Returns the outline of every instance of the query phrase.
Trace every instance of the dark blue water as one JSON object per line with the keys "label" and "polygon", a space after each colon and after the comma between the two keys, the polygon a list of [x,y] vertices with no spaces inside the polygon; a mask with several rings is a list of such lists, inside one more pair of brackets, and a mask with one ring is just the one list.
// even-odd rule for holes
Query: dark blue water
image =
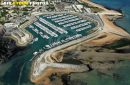
{"label": "dark blue water", "polygon": [[[96,71],[93,71],[89,73],[88,74],[87,78],[86,80],[88,85],[130,85],[130,61],[126,61],[122,63],[124,66],[120,68],[114,70],[111,74],[105,75],[100,75],[102,74]],[[121,27],[125,30],[130,33],[130,0],[91,0],[94,2],[102,5],[110,9],[113,9],[122,11],[122,12],[124,15],[124,17],[119,19],[115,21],[116,24]],[[115,78],[113,76],[113,73],[115,73],[119,76]]]}
{"label": "dark blue water", "polygon": [[117,25],[122,27],[124,29],[130,33],[130,0],[91,0],[94,2],[102,5],[108,8],[117,10],[121,10],[124,15],[124,17],[115,21]]}
{"label": "dark blue water", "polygon": [[[56,37],[58,38],[49,36],[51,38],[47,39],[42,38],[40,34],[38,34],[32,30],[33,29],[29,27],[28,26],[26,30],[30,32],[33,36],[38,38],[38,41],[33,43],[34,44],[29,44],[24,50],[19,52],[16,55],[12,56],[16,58],[14,59],[13,59],[6,64],[2,66],[1,64],[0,69],[0,85],[33,85],[33,83],[31,83],[30,78],[30,72],[32,61],[30,61],[34,55],[33,54],[34,52],[38,52],[40,48],[41,49],[44,51],[46,51],[50,49],[51,48],[47,49],[46,46],[46,45],[53,44],[51,43],[56,42],[64,40],[69,36],[71,36],[69,37],[79,34],[81,34],[83,38],[83,36],[87,36],[89,34],[85,31],[88,31],[95,28],[96,24],[92,22],[92,23],[91,24],[92,27],[82,31],[78,32],[75,31],[77,30],[73,30],[68,27],[69,28],[65,28],[63,29],[67,30],[68,34],[64,34],[56,33],[60,36]],[[40,30],[38,31],[43,32],[44,35],[46,33],[44,32],[38,27],[34,24],[31,24],[34,28]],[[42,22],[38,20],[35,22],[39,22],[41,24],[54,31],[54,30]],[[52,19],[47,19],[47,17],[41,16],[39,17],[42,18],[43,18],[48,21],[52,23],[53,23],[55,22],[50,20]],[[66,44],[64,43],[69,42],[73,40],[73,39],[70,40],[62,43],[60,44]],[[57,24],[59,28],[61,26]],[[87,22],[91,22],[91,21],[88,20]],[[46,35],[48,35],[47,32]],[[56,44],[55,48],[57,46]],[[77,37],[80,38],[82,37]],[[81,24],[80,22],[79,24]]]}
{"label": "dark blue water", "polygon": [[[101,75],[96,71],[95,71],[88,73],[88,76],[86,80],[88,84],[89,85],[130,85],[130,76],[129,78],[130,72],[130,64],[129,62],[125,62],[122,64],[126,65],[122,68],[117,69],[116,68],[115,73],[119,74],[120,79],[115,79],[110,75],[111,76]],[[120,10],[123,12],[124,16],[124,17],[115,21],[117,25],[122,27],[122,28],[126,30],[130,33],[130,0],[91,0],[93,1],[100,4],[105,5],[103,6],[107,7],[111,9]],[[11,61],[5,65],[1,66],[0,67],[0,85],[18,85],[18,79],[20,74],[19,73],[22,68],[18,69],[20,68],[19,67],[23,65],[23,61],[21,61],[22,57],[20,58],[21,57],[17,58]],[[26,64],[25,63],[26,67],[23,68],[24,69],[22,73],[24,74],[24,76],[22,75],[20,80],[21,80],[20,85],[33,85],[29,80],[29,75],[26,71],[26,70],[31,71],[29,70],[31,69],[27,68],[25,68],[30,66],[28,66],[26,65],[30,65],[31,64]],[[29,57],[23,60],[27,61],[27,59],[30,58],[30,53],[25,52],[24,50],[23,53],[17,54],[18,56],[27,55],[25,56]],[[28,50],[28,51],[32,49],[27,48],[26,51]],[[7,70],[11,68],[12,67],[15,69]],[[16,62],[13,61],[18,61]]]}

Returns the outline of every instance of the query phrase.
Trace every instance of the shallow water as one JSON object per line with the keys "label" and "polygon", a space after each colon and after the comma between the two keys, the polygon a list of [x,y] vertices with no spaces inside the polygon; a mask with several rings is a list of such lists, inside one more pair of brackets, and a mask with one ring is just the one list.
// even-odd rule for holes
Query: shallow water
{"label": "shallow water", "polygon": [[124,27],[122,28],[130,33],[130,0],[91,0],[94,2],[102,5],[108,8],[117,10],[121,10],[124,16],[123,18],[118,19],[115,21],[117,25],[122,27]]}
{"label": "shallow water", "polygon": [[[33,53],[25,53],[25,51],[32,52],[34,52],[31,50],[36,50],[32,48],[34,48],[30,46],[28,46],[25,50],[15,55],[16,56],[20,56],[16,58],[4,65],[0,66],[0,85],[33,85],[29,80],[29,75],[30,75],[27,71],[31,70],[30,69],[31,62],[28,62],[28,59],[30,59],[32,55],[29,55]],[[107,76],[105,75],[101,76],[97,71],[94,71],[90,73],[88,73],[88,78],[86,80],[88,83],[88,85],[130,85],[130,76],[129,78],[130,72],[130,66],[129,68],[130,63],[129,62],[125,62],[122,64],[126,65],[122,68],[118,69],[115,70],[115,73],[117,73],[121,76],[120,77],[119,79],[115,79],[111,76]],[[99,3],[109,8],[119,10],[119,9],[123,11],[124,17],[120,19],[116,20],[116,24],[122,27],[130,33],[130,0],[93,0],[94,2]],[[25,58],[21,57],[21,56],[25,55],[26,56]],[[24,63],[25,67],[22,67]],[[39,45],[35,46],[36,49],[37,49],[36,47]],[[22,73],[22,75],[20,73],[21,71]],[[19,77],[20,75],[22,76],[20,77]],[[22,59],[23,61],[20,60]],[[23,84],[20,84],[21,83]]]}
{"label": "shallow water", "polygon": [[[83,36],[81,36],[62,43],[60,45],[70,41],[75,40],[78,38],[78,39],[84,36],[88,36],[86,35],[89,33],[85,32],[95,28],[95,25],[92,21],[91,26],[92,26],[91,29],[89,28],[84,31],[76,32],[76,30],[74,30],[66,28],[66,29],[68,33],[69,34],[61,34],[59,33],[57,38],[49,36],[50,38],[48,39],[42,38],[40,34],[38,34],[31,29],[33,28],[28,27],[27,30],[31,33],[32,33],[35,38],[39,38],[37,39],[39,40],[33,43],[28,45],[24,50],[19,52],[15,55],[12,57],[16,58],[11,60],[13,61],[10,61],[2,67],[0,68],[3,69],[3,68],[6,70],[0,70],[1,71],[0,80],[1,81],[0,84],[1,85],[1,83],[4,83],[4,85],[21,85],[26,84],[24,85],[32,84],[29,79],[30,75],[30,72],[32,61],[30,61],[33,56],[34,56],[33,53],[35,52],[39,52],[40,48],[42,51],[46,51],[50,49],[51,48],[46,49],[46,45],[48,45],[58,41],[61,41],[66,39],[66,36],[73,37],[71,36],[79,35],[79,34]],[[40,32],[44,32],[41,29],[34,24],[32,24],[30,25],[35,27],[34,28],[39,30]],[[47,17],[39,16],[47,20],[48,22],[49,20],[52,21],[49,19],[47,19]],[[44,25],[45,27],[46,25],[38,20],[35,22],[39,22],[39,23]],[[43,34],[45,35],[45,31]],[[56,44],[55,48],[57,46]],[[90,20],[89,22],[91,22]],[[52,29],[51,27],[50,29]],[[46,34],[47,36],[47,33]]]}
{"label": "shallow water", "polygon": [[[96,71],[94,71],[88,74],[88,76],[86,80],[88,83],[88,85],[130,85],[130,61],[127,61],[122,63],[124,66],[120,68],[114,70],[113,73],[115,73],[118,75],[115,77],[113,77],[111,72],[111,75],[102,75]],[[124,16],[124,17],[115,21],[115,22],[118,26],[123,27],[123,29],[130,33],[130,0],[91,0],[94,2],[102,5],[108,8],[117,10],[121,10],[123,12]]]}

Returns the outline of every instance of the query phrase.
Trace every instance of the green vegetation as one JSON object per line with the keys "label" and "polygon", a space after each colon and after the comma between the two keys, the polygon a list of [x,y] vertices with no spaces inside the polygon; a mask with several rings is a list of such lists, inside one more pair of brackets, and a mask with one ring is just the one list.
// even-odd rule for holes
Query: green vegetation
{"label": "green vegetation", "polygon": [[105,47],[110,49],[114,49],[125,46],[130,46],[130,40],[126,39],[122,39],[118,41],[117,41],[112,44],[104,46]]}
{"label": "green vegetation", "polygon": [[7,8],[2,8],[4,9],[0,9],[0,24],[4,24],[6,19],[6,17],[5,16],[9,13],[5,10],[2,10]]}
{"label": "green vegetation", "polygon": [[54,11],[55,10],[55,6],[53,4],[49,4],[48,6],[47,4],[46,10],[50,11]]}
{"label": "green vegetation", "polygon": [[4,25],[5,22],[3,20],[2,21],[0,17],[0,24]]}
{"label": "green vegetation", "polygon": [[91,7],[92,11],[95,13],[103,11],[103,9],[96,7]]}
{"label": "green vegetation", "polygon": [[88,4],[88,3],[83,2],[81,3],[80,4],[86,7],[91,8],[91,10],[95,13],[103,11],[103,9],[96,7],[93,6]]}
{"label": "green vegetation", "polygon": [[86,7],[89,7],[89,4],[85,3],[86,2],[81,2],[80,4]]}
{"label": "green vegetation", "polygon": [[6,62],[11,54],[12,54],[11,51],[12,51],[10,47],[10,46],[13,41],[10,39],[0,38],[0,64]]}

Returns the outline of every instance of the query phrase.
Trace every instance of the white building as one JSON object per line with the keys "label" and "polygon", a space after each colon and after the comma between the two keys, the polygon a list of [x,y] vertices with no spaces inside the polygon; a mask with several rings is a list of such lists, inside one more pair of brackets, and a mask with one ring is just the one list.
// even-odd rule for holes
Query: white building
{"label": "white building", "polygon": [[11,32],[12,32],[19,26],[17,24],[13,23],[6,23],[5,22],[4,27],[6,34],[11,34]]}

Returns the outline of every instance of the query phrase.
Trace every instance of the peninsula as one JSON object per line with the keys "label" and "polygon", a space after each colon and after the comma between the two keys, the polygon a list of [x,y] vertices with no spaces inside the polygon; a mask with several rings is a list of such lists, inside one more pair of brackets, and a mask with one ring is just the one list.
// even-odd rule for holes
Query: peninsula
{"label": "peninsula", "polygon": [[[21,52],[26,54],[17,54],[23,57],[17,65],[22,65],[17,69],[20,70],[24,70],[25,72],[24,67],[27,64],[31,65],[30,75],[29,77],[31,82],[42,85],[63,85],[62,78],[65,75],[69,75],[72,73],[79,73],[92,71],[94,69],[104,73],[113,67],[113,64],[116,64],[125,60],[129,60],[129,49],[125,49],[127,54],[119,53],[121,49],[109,49],[104,46],[108,46],[114,43],[123,39],[130,40],[130,34],[128,33],[120,27],[115,25],[114,22],[117,18],[123,17],[123,14],[117,11],[108,9],[98,4],[94,3],[89,0],[39,0],[42,4],[36,4],[32,6],[31,5],[19,6],[13,6],[12,3],[10,8],[9,5],[1,4],[0,9],[0,35],[10,38],[14,40],[17,46],[22,47],[27,47],[26,51]],[[57,76],[60,78],[60,84],[53,84]],[[19,84],[22,72],[20,72],[20,77],[18,81]],[[14,74],[17,71],[12,70]],[[104,55],[110,55],[113,57],[106,56]],[[15,69],[18,66],[14,66]],[[4,45],[8,48],[9,46]],[[32,1],[34,0],[30,0],[30,2]],[[5,50],[3,54],[6,52]],[[119,56],[118,58],[115,56]],[[23,65],[20,63],[24,63]]]}
{"label": "peninsula", "polygon": [[[72,12],[74,11],[66,12],[57,12],[33,14],[37,17],[38,20],[35,23],[31,25],[31,28],[39,27],[41,30],[41,28],[45,28],[43,24],[39,23],[41,22],[51,27],[55,28],[55,25],[60,27],[58,33],[62,28],[66,29],[70,29],[75,30],[76,28],[76,33],[82,32],[80,36],[79,34],[80,37],[70,39],[73,41],[68,40],[68,41],[64,41],[67,43],[61,42],[57,42],[45,46],[50,50],[48,50],[41,53],[36,56],[35,55],[35,60],[33,62],[32,68],[31,71],[31,81],[35,83],[40,84],[42,83],[46,85],[50,84],[51,80],[50,82],[49,77],[53,74],[59,73],[64,74],[74,72],[81,72],[88,71],[91,69],[85,65],[82,69],[82,65],[78,65],[77,67],[73,64],[67,64],[67,67],[66,64],[62,63],[63,58],[64,59],[63,55],[68,51],[72,51],[70,50],[75,49],[79,46],[87,44],[94,46],[103,46],[107,44],[112,44],[112,43],[121,39],[130,39],[130,34],[129,34],[121,28],[115,25],[113,19],[115,18],[122,17],[122,14],[116,11],[107,9],[104,7],[87,0],[82,0],[78,2],[88,8],[88,6],[90,10],[91,8],[91,12],[90,11],[86,13]],[[69,37],[68,31],[62,30],[61,33],[62,35],[62,32],[68,35],[65,37]],[[88,28],[89,24],[84,25],[84,21],[86,23],[90,22],[95,24],[90,24],[90,29],[89,26]],[[75,10],[78,9],[78,5],[72,4],[72,6],[75,6],[74,8]],[[51,35],[56,37],[59,36],[52,32]],[[94,8],[95,8],[96,12],[92,10]],[[71,67],[74,67],[75,69],[74,71]],[[100,9],[100,11],[97,11],[97,9]],[[79,23],[79,19],[81,24],[77,24]],[[84,34],[85,30],[87,32]],[[64,39],[65,40],[67,39],[63,37]],[[83,18],[83,22],[81,21]],[[75,8],[75,7],[77,6],[77,8]],[[87,20],[88,22],[85,21]],[[43,67],[40,66],[42,65]],[[65,70],[68,69],[70,70]],[[78,20],[77,18],[78,16]],[[74,23],[73,21],[74,19]],[[84,71],[83,69],[84,67]]]}

